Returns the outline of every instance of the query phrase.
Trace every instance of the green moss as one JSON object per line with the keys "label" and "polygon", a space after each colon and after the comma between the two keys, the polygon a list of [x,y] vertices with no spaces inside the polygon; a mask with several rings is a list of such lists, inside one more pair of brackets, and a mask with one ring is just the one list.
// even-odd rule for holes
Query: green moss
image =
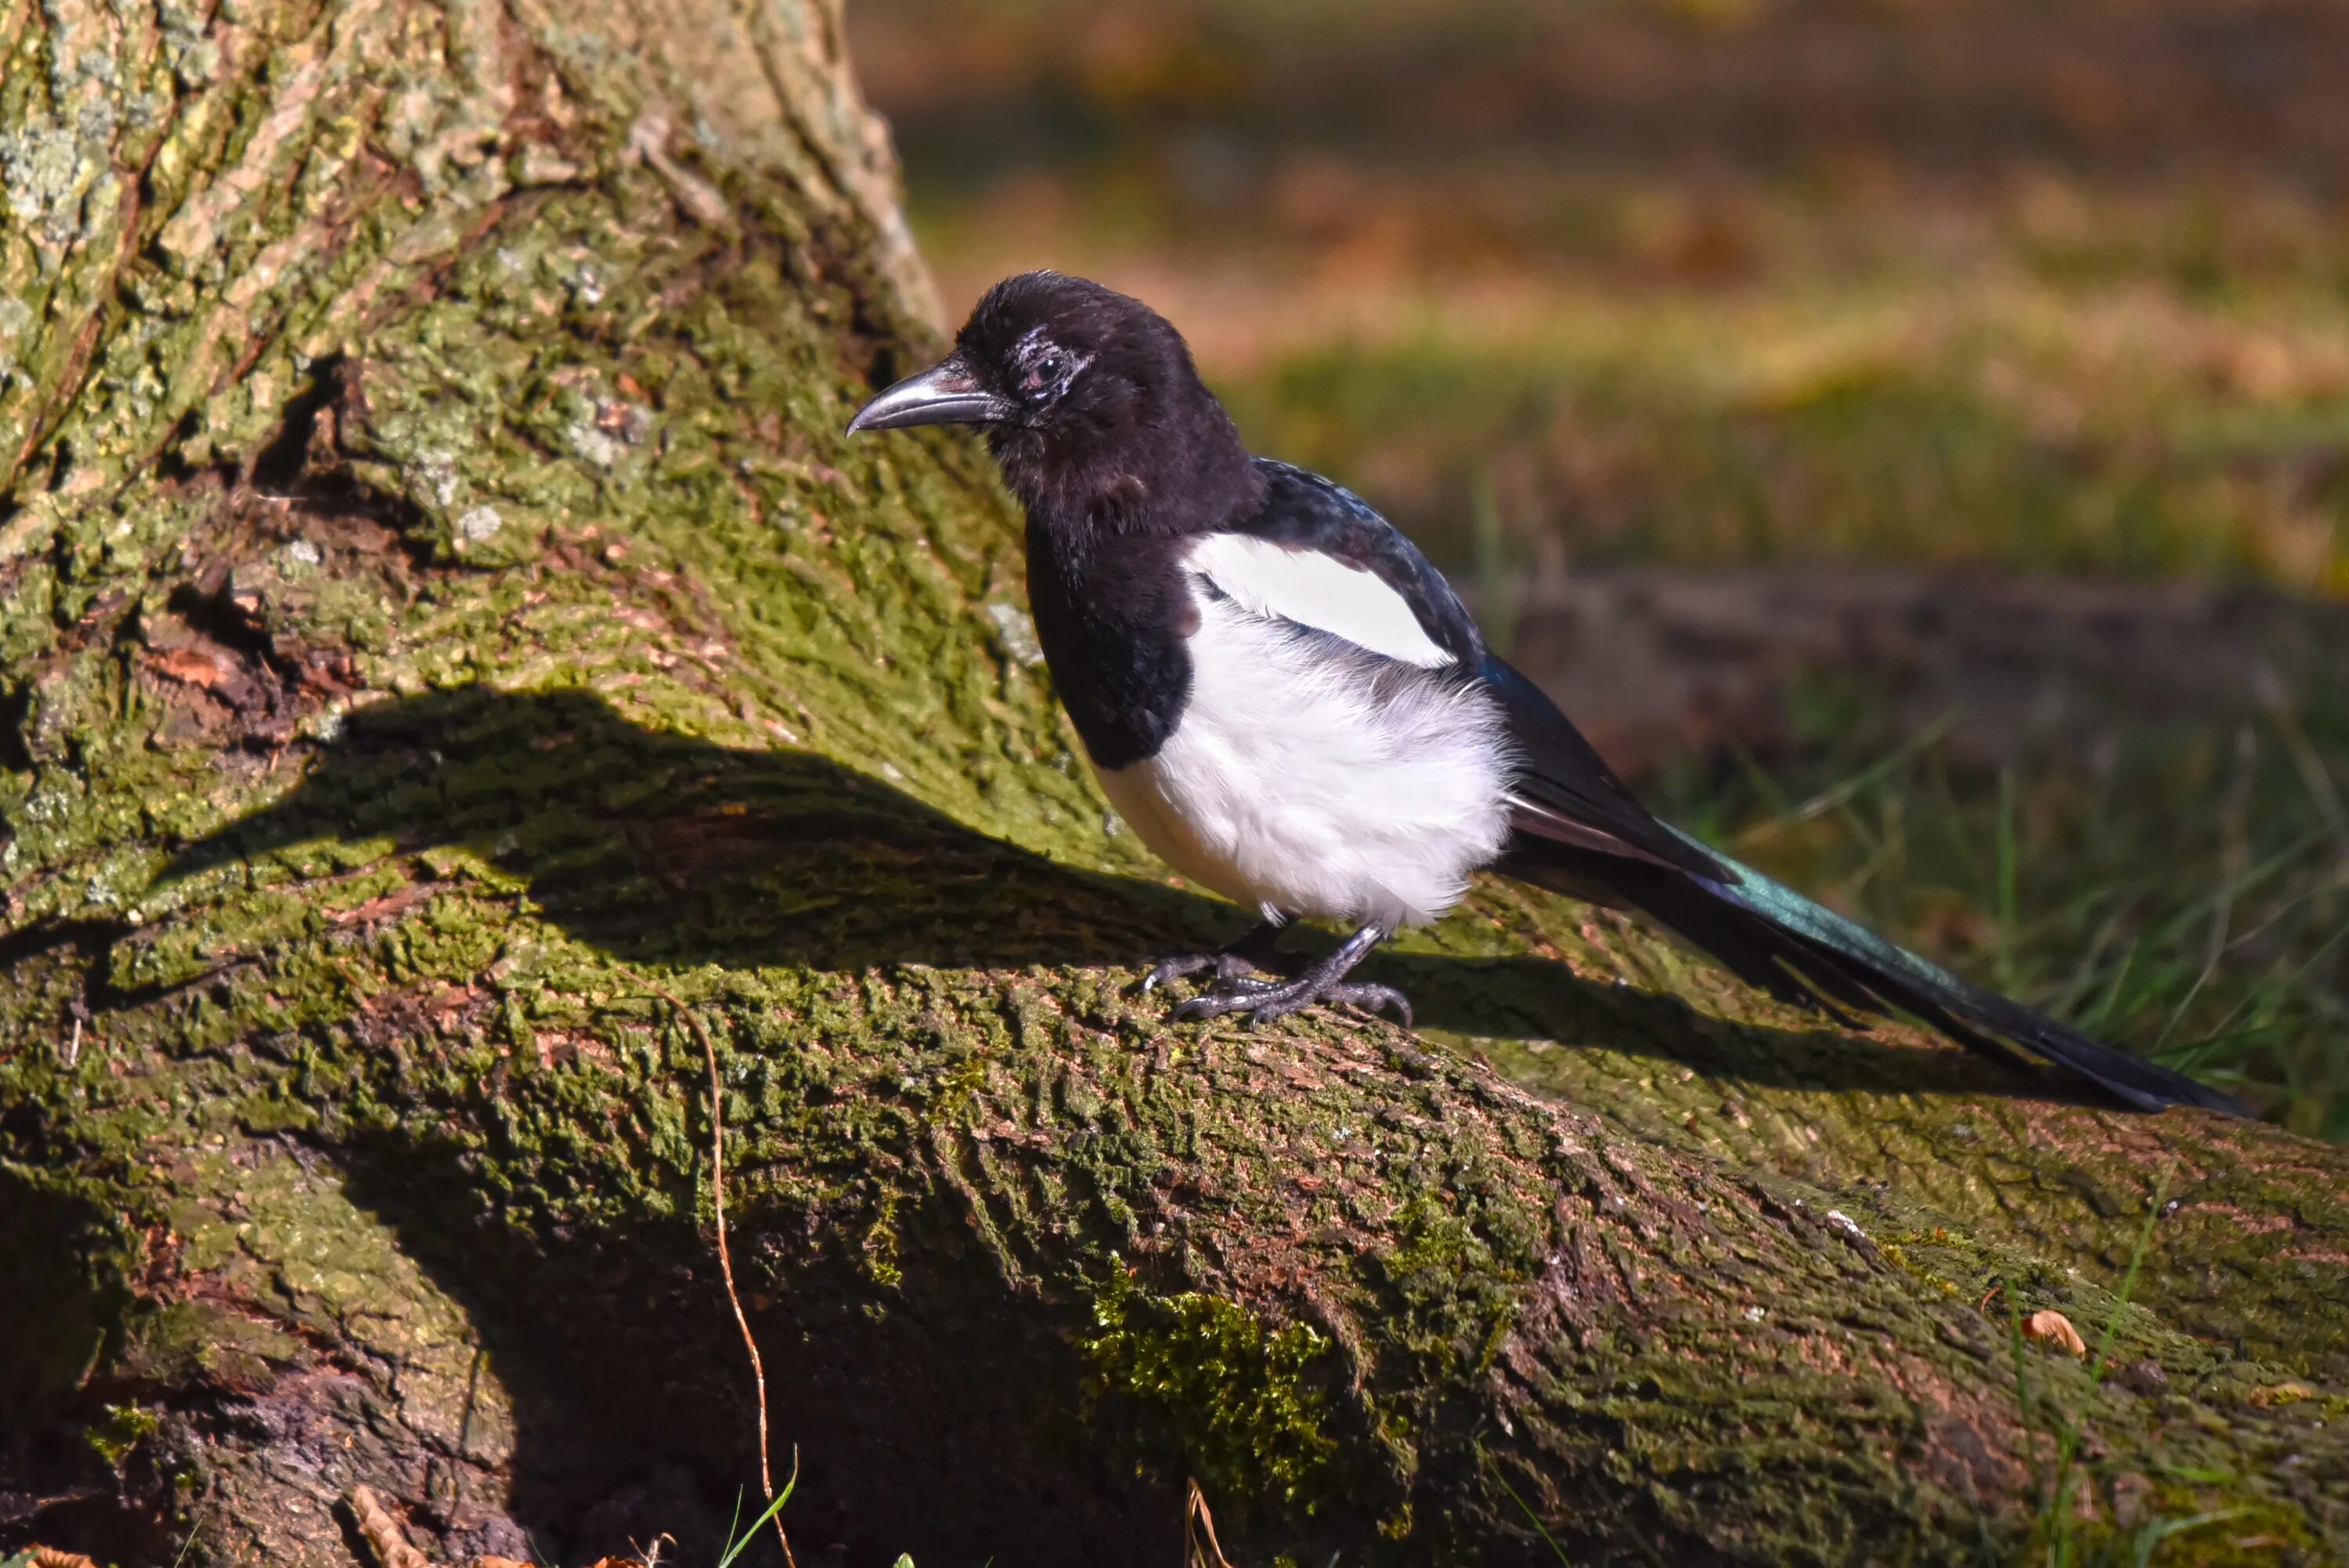
{"label": "green moss", "polygon": [[119,1466],[140,1444],[160,1429],[160,1421],[156,1413],[135,1405],[108,1405],[104,1420],[85,1429],[84,1440],[107,1464]]}
{"label": "green moss", "polygon": [[861,1245],[867,1275],[875,1285],[893,1291],[904,1283],[900,1261],[900,1237],[895,1222],[899,1201],[894,1191],[883,1197],[880,1214],[866,1230]]}
{"label": "green moss", "polygon": [[1092,1295],[1091,1327],[1081,1342],[1101,1390],[1132,1399],[1159,1413],[1189,1469],[1221,1500],[1292,1504],[1310,1511],[1326,1499],[1340,1446],[1328,1432],[1333,1408],[1326,1363],[1331,1348],[1326,1336],[1301,1323],[1273,1328],[1234,1302],[1197,1293],[1152,1296],[1120,1264]]}
{"label": "green moss", "polygon": [[1393,1219],[1400,1243],[1378,1253],[1371,1263],[1373,1276],[1399,1305],[1397,1337],[1432,1377],[1445,1382],[1487,1368],[1512,1324],[1524,1278],[1523,1233],[1514,1236],[1519,1246],[1497,1245],[1475,1221],[1506,1210],[1461,1213],[1423,1194],[1406,1198]]}

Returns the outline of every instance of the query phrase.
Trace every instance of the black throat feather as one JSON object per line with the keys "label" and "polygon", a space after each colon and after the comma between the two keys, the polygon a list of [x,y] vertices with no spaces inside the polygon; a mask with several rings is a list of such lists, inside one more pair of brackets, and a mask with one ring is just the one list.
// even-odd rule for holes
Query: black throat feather
{"label": "black throat feather", "polygon": [[[1097,767],[1113,770],[1153,757],[1174,729],[1188,701],[1192,668],[1185,643],[1198,623],[1181,562],[1187,539],[1245,521],[1264,506],[1268,482],[1223,407],[1200,380],[1182,339],[1154,313],[1111,294],[1102,307],[1115,314],[1079,389],[1043,420],[995,425],[987,437],[1010,490],[1026,510],[1030,600],[1058,692]],[[966,341],[1005,335],[1019,322],[990,323],[984,305],[965,333]],[[1061,328],[1073,338],[1095,325],[1081,319]]]}

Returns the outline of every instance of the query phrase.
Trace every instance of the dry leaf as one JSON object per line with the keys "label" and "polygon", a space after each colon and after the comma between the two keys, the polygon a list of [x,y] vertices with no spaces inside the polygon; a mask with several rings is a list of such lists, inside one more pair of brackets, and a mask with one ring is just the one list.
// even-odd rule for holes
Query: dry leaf
{"label": "dry leaf", "polygon": [[98,1568],[90,1556],[46,1546],[36,1546],[31,1550],[30,1568]]}
{"label": "dry leaf", "polygon": [[201,652],[182,648],[167,650],[150,656],[150,665],[160,675],[182,683],[214,689],[235,678],[234,672],[225,668],[216,660]]}
{"label": "dry leaf", "polygon": [[2249,1395],[2249,1403],[2262,1408],[2292,1403],[2316,1398],[2316,1391],[2308,1385],[2295,1382],[2284,1383],[2263,1387],[2254,1390]]}
{"label": "dry leaf", "polygon": [[2023,1332],[2026,1336],[2044,1341],[2064,1350],[2075,1357],[2086,1356],[2085,1344],[2068,1318],[2059,1312],[2045,1308],[2031,1315],[2023,1324]]}
{"label": "dry leaf", "polygon": [[482,1555],[474,1559],[471,1568],[534,1568],[533,1564],[526,1562],[493,1555]]}
{"label": "dry leaf", "polygon": [[359,1484],[348,1489],[344,1501],[381,1568],[435,1568],[429,1558],[409,1542],[396,1518],[389,1512],[379,1495],[369,1486]]}

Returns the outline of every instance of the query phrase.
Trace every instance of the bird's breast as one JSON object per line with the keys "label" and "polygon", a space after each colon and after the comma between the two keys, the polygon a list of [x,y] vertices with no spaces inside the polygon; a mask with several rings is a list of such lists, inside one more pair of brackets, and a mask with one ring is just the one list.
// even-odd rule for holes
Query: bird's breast
{"label": "bird's breast", "polygon": [[1481,686],[1454,669],[1429,669],[1372,653],[1339,637],[1249,613],[1235,600],[1200,588],[1191,595],[1197,628],[1182,640],[1188,675],[1186,697],[1172,727],[1154,752],[1113,767],[1094,757],[1105,791],[1139,836],[1182,874],[1224,895],[1278,915],[1413,924],[1435,918],[1460,898],[1471,872],[1499,855],[1508,820],[1506,749],[1498,707]]}

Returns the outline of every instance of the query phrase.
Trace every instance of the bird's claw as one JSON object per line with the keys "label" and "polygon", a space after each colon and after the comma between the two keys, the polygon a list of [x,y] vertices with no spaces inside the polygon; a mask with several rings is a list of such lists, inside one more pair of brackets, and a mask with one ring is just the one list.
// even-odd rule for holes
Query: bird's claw
{"label": "bird's claw", "polygon": [[1179,1022],[1199,1021],[1234,1013],[1245,1013],[1249,1025],[1268,1022],[1319,1004],[1350,1005],[1371,1012],[1391,1006],[1405,1028],[1413,1024],[1413,1011],[1405,994],[1391,986],[1360,982],[1342,982],[1316,985],[1310,976],[1279,985],[1242,976],[1230,978],[1209,993],[1185,1000],[1171,1011],[1171,1019]]}
{"label": "bird's claw", "polygon": [[1254,960],[1237,952],[1227,950],[1219,952],[1173,955],[1159,962],[1141,980],[1138,991],[1144,995],[1163,985],[1207,969],[1214,970],[1217,985],[1224,986],[1267,984],[1252,978],[1260,967]]}

